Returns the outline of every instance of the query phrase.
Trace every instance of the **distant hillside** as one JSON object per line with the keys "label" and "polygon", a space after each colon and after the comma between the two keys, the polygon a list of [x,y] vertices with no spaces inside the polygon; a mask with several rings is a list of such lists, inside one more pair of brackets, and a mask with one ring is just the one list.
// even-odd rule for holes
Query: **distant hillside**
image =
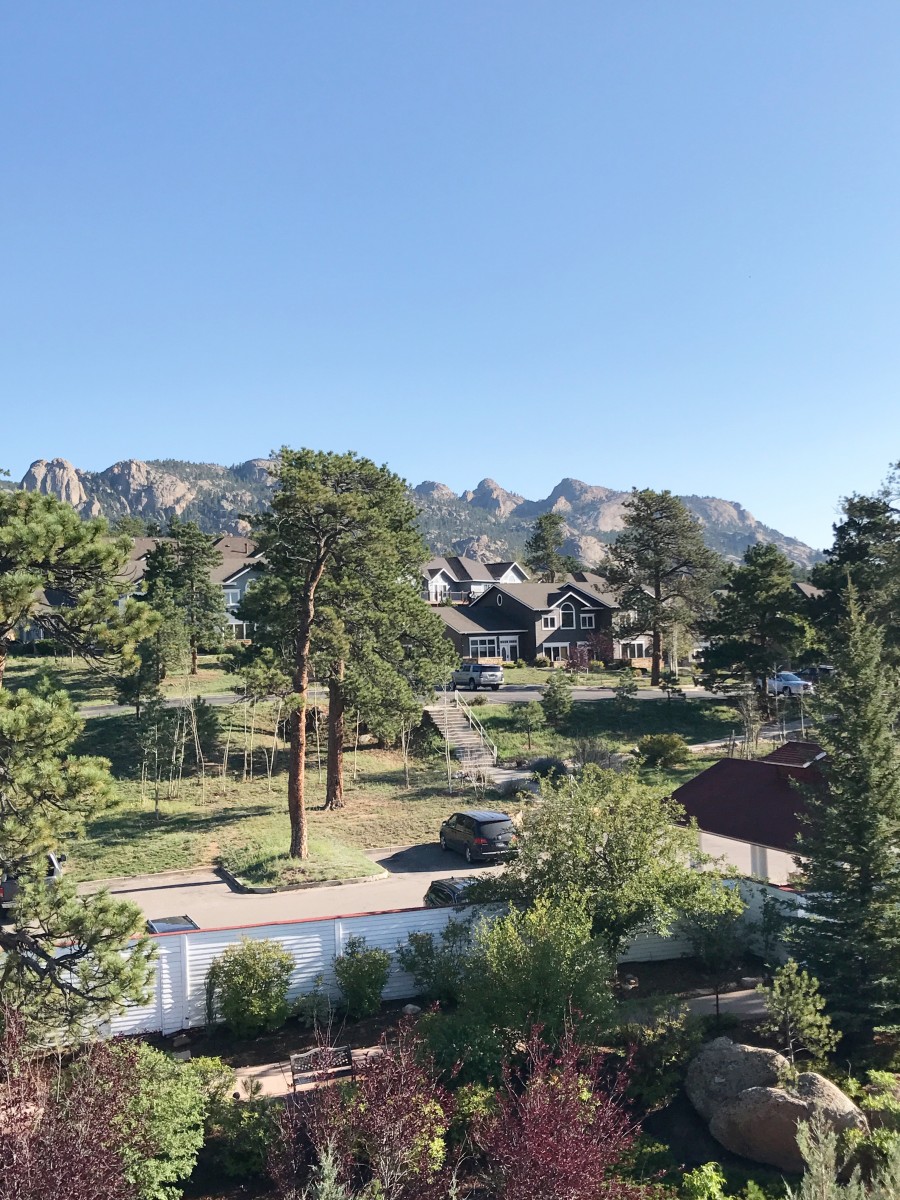
{"label": "distant hillside", "polygon": [[[55,494],[86,516],[104,515],[111,520],[128,515],[163,525],[173,515],[193,520],[210,533],[243,533],[248,529],[242,517],[265,508],[271,485],[268,459],[254,459],[229,467],[172,460],[125,460],[99,472],[82,471],[63,459],[39,460],[31,465],[21,484],[25,489]],[[475,489],[458,494],[441,483],[429,481],[412,488],[412,495],[421,511],[420,527],[433,553],[467,554],[486,560],[519,556],[535,517],[551,510],[564,515],[568,537],[566,549],[590,565],[599,562],[623,523],[623,506],[629,493],[564,478],[545,499],[535,501],[507,491],[491,479],[482,480]],[[737,502],[693,495],[681,497],[703,526],[707,544],[733,560],[739,558],[748,546],[762,541],[778,545],[798,566],[809,567],[820,555],[801,541],[760,523]]]}

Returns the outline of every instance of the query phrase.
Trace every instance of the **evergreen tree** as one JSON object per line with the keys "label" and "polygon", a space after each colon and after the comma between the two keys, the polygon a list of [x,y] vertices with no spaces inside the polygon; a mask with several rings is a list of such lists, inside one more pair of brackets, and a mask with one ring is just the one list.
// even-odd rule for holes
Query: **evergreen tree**
{"label": "evergreen tree", "polygon": [[528,751],[532,751],[532,734],[538,732],[546,726],[547,721],[544,709],[539,701],[515,704],[512,709],[510,715],[510,721],[513,729],[526,734]]}
{"label": "evergreen tree", "polygon": [[900,857],[900,760],[895,729],[900,708],[897,676],[883,661],[883,636],[879,628],[865,618],[851,588],[847,616],[833,658],[838,671],[822,688],[822,706],[831,719],[820,722],[818,738],[828,755],[824,769],[825,789],[806,789],[809,815],[801,840],[802,859],[797,860],[803,873],[806,906],[793,931],[800,958],[818,978],[832,1018],[844,1033],[867,1037],[877,1025],[900,1021]]}
{"label": "evergreen tree", "polygon": [[115,1012],[126,1003],[143,1001],[151,947],[143,936],[129,946],[143,922],[136,905],[114,900],[106,893],[80,897],[66,879],[50,889],[45,885],[46,855],[83,831],[86,822],[108,802],[109,780],[106,760],[71,755],[71,748],[83,725],[65,693],[45,690],[36,695],[20,689],[17,693],[0,692],[0,872],[21,881],[10,925],[0,925],[0,991],[5,1003],[20,1008],[50,1036],[67,1026],[83,1031]]}
{"label": "evergreen tree", "polygon": [[541,580],[551,583],[559,581],[567,574],[581,569],[581,565],[576,557],[563,554],[561,548],[565,541],[565,524],[563,516],[556,512],[548,512],[541,515],[536,519],[531,534],[525,544],[525,563]]}
{"label": "evergreen tree", "polygon": [[776,1037],[779,1049],[794,1066],[798,1052],[807,1054],[814,1065],[820,1065],[835,1048],[841,1036],[832,1029],[830,1017],[824,1012],[826,1002],[821,995],[818,981],[790,959],[775,972],[771,986],[760,985],[757,989],[766,999],[767,1016],[760,1026],[761,1031]]}
{"label": "evergreen tree", "polygon": [[[248,593],[241,615],[262,621],[257,637],[290,663],[294,701],[291,714],[288,804],[291,826],[290,856],[305,858],[308,854],[305,803],[306,704],[318,628],[327,624],[335,666],[346,661],[353,639],[348,631],[351,614],[342,605],[352,607],[357,629],[394,629],[391,656],[417,641],[413,627],[394,619],[396,607],[409,606],[417,590],[418,568],[425,555],[416,527],[416,512],[401,477],[353,453],[337,454],[284,448],[279,455],[271,510],[253,519],[259,547],[267,559],[266,577]],[[431,614],[431,637],[438,619]]]}
{"label": "evergreen tree", "polygon": [[119,665],[119,655],[127,657],[150,626],[140,604],[127,598],[131,589],[125,570],[131,544],[128,538],[111,539],[105,520],[83,521],[72,508],[52,496],[33,492],[0,490],[0,683],[1,687],[9,644],[24,627],[31,626],[99,666],[104,655],[115,653],[107,662]]}
{"label": "evergreen tree", "polygon": [[149,603],[155,607],[157,600],[172,602],[181,616],[190,650],[190,673],[196,676],[198,652],[201,647],[214,647],[220,644],[227,620],[222,586],[212,578],[212,571],[222,563],[222,553],[215,548],[215,538],[202,532],[195,522],[171,518],[168,531],[169,541],[161,541],[147,557],[146,587]]}
{"label": "evergreen tree", "polygon": [[714,613],[703,629],[709,643],[704,655],[704,668],[710,682],[720,685],[737,684],[766,679],[773,671],[783,669],[810,641],[811,630],[803,609],[802,598],[794,586],[792,565],[786,556],[773,545],[760,543],[749,548],[740,567],[728,570],[726,588],[717,595]]}
{"label": "evergreen tree", "polygon": [[719,557],[705,545],[701,528],[681,500],[670,493],[634,489],[625,506],[624,527],[604,564],[604,573],[609,583],[620,590],[622,611],[633,614],[625,633],[650,633],[652,638],[651,685],[658,686],[661,673],[663,633],[676,623],[691,628],[709,604],[713,587],[721,568]]}
{"label": "evergreen tree", "polygon": [[559,729],[570,715],[573,707],[572,684],[571,680],[566,673],[561,670],[555,670],[544,690],[541,702],[544,714],[547,720],[555,729]]}

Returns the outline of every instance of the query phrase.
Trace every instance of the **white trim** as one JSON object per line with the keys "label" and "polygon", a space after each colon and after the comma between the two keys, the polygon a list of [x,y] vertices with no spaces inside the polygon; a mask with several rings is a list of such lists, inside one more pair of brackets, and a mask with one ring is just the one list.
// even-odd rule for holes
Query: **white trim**
{"label": "white trim", "polygon": [[[564,629],[577,630],[578,626],[578,614],[575,606],[572,602],[567,600],[559,605],[560,621],[559,628]],[[563,613],[571,613],[571,624],[564,623]]]}
{"label": "white trim", "polygon": [[541,617],[542,629],[549,631],[554,630],[558,628],[558,622],[555,615],[550,613],[542,613]]}
{"label": "white trim", "polygon": [[[596,628],[595,613],[592,611],[582,611],[580,615],[580,629],[590,629],[592,630]],[[589,618],[590,624],[586,623]]]}

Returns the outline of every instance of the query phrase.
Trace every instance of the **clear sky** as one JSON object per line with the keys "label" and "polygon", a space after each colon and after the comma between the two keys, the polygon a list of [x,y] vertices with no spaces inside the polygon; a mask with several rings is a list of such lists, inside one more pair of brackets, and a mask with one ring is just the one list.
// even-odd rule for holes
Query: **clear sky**
{"label": "clear sky", "polygon": [[434,478],[462,490],[486,475],[534,499],[566,475],[613,487],[654,486],[739,500],[764,521],[823,546],[841,494],[874,488],[900,453],[900,12],[897,0],[747,0],[316,0],[44,0],[3,5],[0,23],[0,462],[19,477],[33,458],[61,456],[94,470],[126,457],[237,462],[283,444],[357,450],[390,464],[413,482]]}

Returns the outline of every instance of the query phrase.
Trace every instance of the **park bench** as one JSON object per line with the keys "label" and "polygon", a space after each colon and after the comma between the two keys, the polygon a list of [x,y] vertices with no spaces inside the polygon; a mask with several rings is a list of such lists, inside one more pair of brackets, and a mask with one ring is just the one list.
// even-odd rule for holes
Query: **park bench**
{"label": "park bench", "polygon": [[290,1055],[292,1085],[294,1092],[303,1084],[316,1082],[318,1077],[349,1069],[351,1076],[354,1072],[354,1065],[352,1051],[349,1045],[317,1047],[308,1051]]}

